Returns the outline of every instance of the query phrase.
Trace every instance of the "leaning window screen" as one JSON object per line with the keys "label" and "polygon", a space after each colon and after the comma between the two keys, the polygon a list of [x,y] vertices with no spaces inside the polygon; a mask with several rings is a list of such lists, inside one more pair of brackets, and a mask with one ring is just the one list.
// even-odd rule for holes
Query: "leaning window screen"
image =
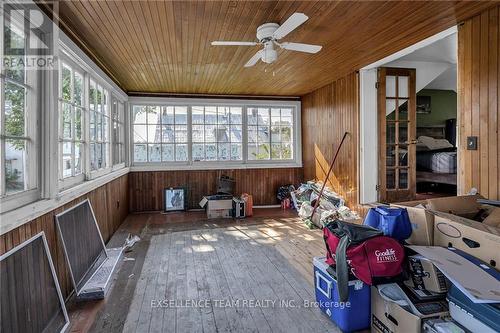
{"label": "leaning window screen", "polygon": [[0,332],[60,332],[67,324],[67,319],[63,305],[49,261],[42,236],[40,233],[18,249],[2,258],[0,262],[0,292],[1,296],[0,317]]}
{"label": "leaning window screen", "polygon": [[74,281],[78,293],[86,282],[99,267],[107,256],[103,245],[101,236],[98,228],[88,200],[82,203],[59,215],[56,218],[67,258],[69,262]]}

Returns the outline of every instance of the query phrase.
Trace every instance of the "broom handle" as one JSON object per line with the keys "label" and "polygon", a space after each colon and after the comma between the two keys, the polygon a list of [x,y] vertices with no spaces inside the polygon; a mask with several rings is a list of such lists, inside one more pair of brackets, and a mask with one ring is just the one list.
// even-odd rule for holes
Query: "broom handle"
{"label": "broom handle", "polygon": [[349,132],[345,132],[341,141],[334,156],[333,160],[330,166],[325,179],[321,188],[318,199],[316,201],[310,218],[312,221],[312,219],[321,199],[325,186],[331,172],[340,150]]}

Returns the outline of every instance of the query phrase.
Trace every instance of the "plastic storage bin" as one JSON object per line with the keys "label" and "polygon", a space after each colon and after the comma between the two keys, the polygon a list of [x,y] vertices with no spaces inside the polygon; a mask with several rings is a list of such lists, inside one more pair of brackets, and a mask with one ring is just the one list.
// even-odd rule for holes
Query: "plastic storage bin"
{"label": "plastic storage bin", "polygon": [[326,257],[313,257],[315,289],[316,300],[320,309],[344,332],[350,332],[370,328],[370,287],[359,280],[355,280],[349,281],[349,294],[348,301],[344,303],[339,301],[336,279],[327,272],[328,265],[325,262]]}

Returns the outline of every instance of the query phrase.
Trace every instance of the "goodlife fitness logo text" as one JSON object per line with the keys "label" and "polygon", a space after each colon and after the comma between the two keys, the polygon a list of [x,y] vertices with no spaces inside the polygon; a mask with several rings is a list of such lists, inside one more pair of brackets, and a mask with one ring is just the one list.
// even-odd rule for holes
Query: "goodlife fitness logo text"
{"label": "goodlife fitness logo text", "polygon": [[375,250],[375,255],[377,259],[377,263],[395,262],[398,260],[394,249],[393,248],[389,248],[384,251]]}

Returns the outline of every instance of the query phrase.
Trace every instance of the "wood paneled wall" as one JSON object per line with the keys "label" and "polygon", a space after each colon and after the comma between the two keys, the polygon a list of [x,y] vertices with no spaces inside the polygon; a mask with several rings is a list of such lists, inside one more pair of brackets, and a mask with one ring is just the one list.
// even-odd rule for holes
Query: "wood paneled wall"
{"label": "wood paneled wall", "polygon": [[347,204],[352,208],[357,208],[358,200],[358,120],[359,116],[358,109],[358,76],[355,72],[347,76],[304,96],[302,100],[302,144],[304,171],[304,178],[324,180],[330,164],[343,135],[346,130],[349,134],[340,152],[332,173],[328,180],[329,185],[346,199]]}
{"label": "wood paneled wall", "polygon": [[163,189],[169,187],[187,186],[188,208],[200,208],[199,203],[203,196],[216,193],[218,175],[226,175],[236,180],[235,193],[250,193],[253,197],[254,205],[271,205],[279,203],[276,197],[277,187],[287,184],[299,184],[302,180],[302,168],[275,168],[271,169],[237,169],[220,171],[216,170],[186,171],[131,172],[129,176],[130,198],[130,210],[134,212],[163,210]]}
{"label": "wood paneled wall", "polygon": [[44,231],[60,284],[64,298],[69,295],[73,288],[64,256],[63,249],[56,230],[54,216],[82,201],[88,198],[90,201],[95,214],[100,229],[105,242],[107,242],[120,225],[125,219],[129,212],[128,205],[128,175],[126,174],[100,187],[95,189],[83,196],[70,202],[23,225],[7,233],[0,236],[0,255],[42,231]]}
{"label": "wood paneled wall", "polygon": [[[499,63],[500,55],[500,28],[499,24],[500,6],[496,6],[466,21],[458,29],[458,97],[459,137],[460,141],[458,174],[458,190],[460,194],[466,193],[473,187],[477,188],[482,195],[491,199],[500,199],[500,138],[499,134],[500,128],[500,67]],[[467,136],[478,136],[478,150],[467,150]]]}

